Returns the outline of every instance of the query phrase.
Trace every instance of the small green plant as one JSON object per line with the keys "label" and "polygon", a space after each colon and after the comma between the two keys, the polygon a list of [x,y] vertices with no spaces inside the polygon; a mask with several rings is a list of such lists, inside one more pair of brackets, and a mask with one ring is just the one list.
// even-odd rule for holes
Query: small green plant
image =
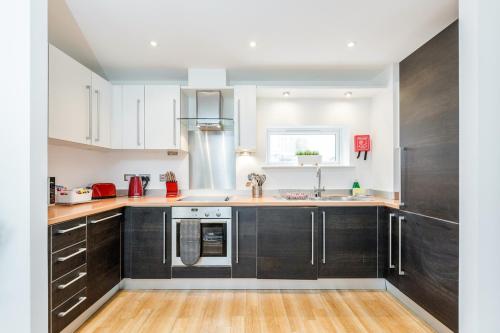
{"label": "small green plant", "polygon": [[319,153],[318,151],[314,151],[306,150],[304,151],[298,151],[296,152],[296,156],[314,156],[319,155]]}

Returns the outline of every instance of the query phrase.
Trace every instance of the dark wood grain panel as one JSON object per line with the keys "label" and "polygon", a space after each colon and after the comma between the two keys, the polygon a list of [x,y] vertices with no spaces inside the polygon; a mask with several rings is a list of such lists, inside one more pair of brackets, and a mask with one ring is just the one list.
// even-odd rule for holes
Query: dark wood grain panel
{"label": "dark wood grain panel", "polygon": [[[130,207],[125,210],[124,255],[124,269],[125,277],[134,278],[171,278],[171,272],[171,212],[170,208],[146,207]],[[163,227],[163,213],[166,213],[165,230]],[[165,262],[162,261],[165,255]]]}
{"label": "dark wood grain panel", "polygon": [[[256,228],[257,222],[257,211],[256,207],[233,207],[232,228],[232,278],[256,278],[256,258],[257,254],[256,252],[257,232]],[[238,215],[238,227],[236,227],[237,220],[236,215]],[[238,260],[235,259],[238,255]]]}
{"label": "dark wood grain panel", "polygon": [[[317,246],[318,242],[317,231],[317,218],[318,212],[317,208],[303,207],[258,207],[257,212],[257,277],[261,279],[317,279]],[[312,214],[314,214],[314,223],[312,224]],[[315,257],[312,264],[311,257]]]}
{"label": "dark wood grain panel", "polygon": [[172,278],[231,278],[231,267],[209,267],[193,266],[188,267],[172,267]]}
{"label": "dark wood grain panel", "polygon": [[[52,236],[51,245],[52,252],[56,252],[67,247],[83,241],[86,239],[86,218],[82,217],[77,219],[62,223],[51,226],[51,232]],[[74,228],[78,228],[71,231],[65,232],[69,230]],[[83,226],[79,228],[79,226]]]}
{"label": "dark wood grain panel", "polygon": [[[88,254],[87,258],[88,266],[88,296],[89,304],[93,304],[120,282],[121,278],[120,266],[121,262],[121,250],[120,246],[121,228],[123,216],[114,216],[123,212],[119,211],[112,211],[97,215],[88,218]],[[92,223],[99,220],[101,222]]]}
{"label": "dark wood grain panel", "polygon": [[[319,269],[318,273],[320,278],[377,278],[377,207],[336,207],[320,209],[319,232]],[[323,251],[322,247],[323,237],[323,212],[325,212],[325,261],[323,264]]]}
{"label": "dark wood grain panel", "polygon": [[66,301],[71,297],[81,290],[87,287],[87,267],[88,266],[84,265],[67,274],[53,282],[51,288],[52,306],[51,310],[57,307]]}
{"label": "dark wood grain panel", "polygon": [[458,261],[459,249],[458,245],[459,225],[403,212],[399,212],[405,219],[402,223],[402,269],[406,274],[399,276],[395,286],[456,333],[458,330]]}
{"label": "dark wood grain panel", "polygon": [[[85,264],[87,255],[86,250],[86,242],[84,241],[67,248],[52,254],[52,279],[55,280]],[[70,257],[62,262],[61,260],[67,257]]]}
{"label": "dark wood grain panel", "polygon": [[407,148],[403,153],[402,173],[402,197],[406,210],[447,220],[458,222],[459,132],[459,97],[458,44],[458,22],[455,22],[400,63],[400,146]]}
{"label": "dark wood grain panel", "polygon": [[[51,315],[52,329],[52,333],[56,333],[60,332],[74,320],[89,307],[89,303],[87,299],[82,299],[87,297],[87,290],[83,289],[61,305],[57,308],[52,311]],[[70,308],[80,302],[79,305],[72,309]],[[68,313],[64,315],[65,311]],[[82,300],[82,302],[79,301]]]}

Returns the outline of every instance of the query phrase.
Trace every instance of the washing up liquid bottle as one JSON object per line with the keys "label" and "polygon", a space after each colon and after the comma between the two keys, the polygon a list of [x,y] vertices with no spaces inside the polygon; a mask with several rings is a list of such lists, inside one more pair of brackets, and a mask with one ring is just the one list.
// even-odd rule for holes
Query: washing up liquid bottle
{"label": "washing up liquid bottle", "polygon": [[352,195],[355,196],[363,194],[363,190],[361,188],[358,180],[355,180],[352,187]]}

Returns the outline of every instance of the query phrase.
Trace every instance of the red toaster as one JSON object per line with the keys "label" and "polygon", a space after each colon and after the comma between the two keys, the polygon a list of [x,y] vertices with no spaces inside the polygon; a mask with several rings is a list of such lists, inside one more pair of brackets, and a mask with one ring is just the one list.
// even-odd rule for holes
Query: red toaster
{"label": "red toaster", "polygon": [[112,183],[97,183],[92,185],[92,199],[116,198],[116,186]]}

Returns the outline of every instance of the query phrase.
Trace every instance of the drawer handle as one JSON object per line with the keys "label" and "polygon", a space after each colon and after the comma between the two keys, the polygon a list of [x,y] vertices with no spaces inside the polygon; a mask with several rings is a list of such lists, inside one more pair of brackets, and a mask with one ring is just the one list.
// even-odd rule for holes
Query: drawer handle
{"label": "drawer handle", "polygon": [[59,262],[63,262],[81,253],[86,251],[86,248],[80,248],[78,251],[65,257],[60,257],[56,260]]}
{"label": "drawer handle", "polygon": [[91,220],[90,222],[91,224],[95,224],[100,222],[114,218],[122,215],[122,213],[118,213],[107,217],[96,220]]}
{"label": "drawer handle", "polygon": [[87,297],[81,296],[83,297],[79,297],[79,301],[67,310],[64,312],[62,312],[58,313],[58,317],[62,318],[64,317],[72,311],[87,299]]}
{"label": "drawer handle", "polygon": [[72,280],[65,284],[62,284],[58,285],[58,289],[62,290],[68,287],[82,278],[88,274],[85,272],[81,272],[76,278]]}
{"label": "drawer handle", "polygon": [[68,229],[62,229],[57,231],[58,234],[64,234],[78,229],[82,228],[86,226],[86,224],[80,224],[76,226]]}

